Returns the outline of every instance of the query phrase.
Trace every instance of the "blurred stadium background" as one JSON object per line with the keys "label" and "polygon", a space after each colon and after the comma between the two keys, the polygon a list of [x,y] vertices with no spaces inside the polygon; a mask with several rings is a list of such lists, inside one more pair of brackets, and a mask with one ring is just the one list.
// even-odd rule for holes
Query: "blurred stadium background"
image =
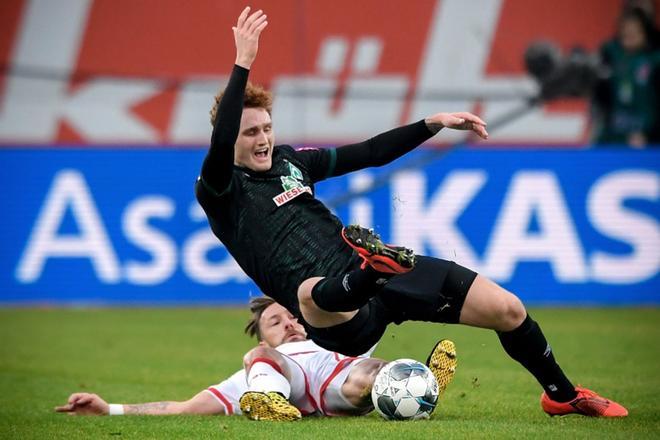
{"label": "blurred stadium background", "polygon": [[[275,91],[274,120],[278,142],[301,146],[329,146],[359,140],[438,111],[474,111],[491,123],[492,139],[478,145],[458,132],[442,132],[430,144],[385,170],[370,170],[317,185],[318,195],[331,203],[342,219],[376,227],[391,242],[404,243],[422,253],[456,260],[491,277],[533,304],[660,304],[660,186],[658,149],[596,148],[590,145],[589,101],[582,96],[529,106],[540,87],[526,71],[523,55],[533,41],[548,40],[565,52],[577,45],[592,54],[614,34],[622,3],[618,0],[555,1],[493,0],[420,0],[403,5],[400,1],[321,2],[298,0],[273,0],[251,5],[268,11],[270,23],[251,77]],[[231,27],[245,1],[93,0],[4,0],[0,5],[0,141],[2,225],[0,229],[0,304],[242,304],[259,293],[211,234],[191,190],[211,134],[208,114],[214,94],[225,83],[235,57]],[[385,171],[387,182],[369,190]]]}

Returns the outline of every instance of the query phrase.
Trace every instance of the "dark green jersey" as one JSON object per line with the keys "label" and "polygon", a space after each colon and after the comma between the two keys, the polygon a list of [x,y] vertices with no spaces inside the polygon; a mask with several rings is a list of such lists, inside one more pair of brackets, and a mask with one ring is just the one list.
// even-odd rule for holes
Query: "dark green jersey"
{"label": "dark green jersey", "polygon": [[268,172],[257,173],[235,166],[227,192],[218,196],[199,179],[197,185],[197,198],[207,214],[211,228],[245,272],[250,276],[264,293],[272,297],[293,312],[298,312],[296,293],[299,285],[307,278],[340,274],[356,263],[357,257],[350,247],[343,242],[340,235],[342,224],[314,195],[314,183],[324,177],[330,165],[333,150],[308,150],[296,152],[289,146],[276,146],[273,151],[273,166]]}
{"label": "dark green jersey", "polygon": [[196,184],[196,196],[207,215],[212,230],[248,276],[252,278],[262,291],[283,305],[296,316],[300,316],[297,295],[298,286],[307,278],[339,275],[358,262],[358,258],[341,237],[342,224],[314,195],[314,184],[328,177],[337,176],[368,167],[386,164],[414,148],[432,136],[424,121],[393,129],[362,142],[333,149],[306,149],[295,151],[291,146],[274,146],[271,167],[268,171],[258,172],[234,165],[234,147],[239,130],[248,70],[235,66],[218,109],[209,151]]}

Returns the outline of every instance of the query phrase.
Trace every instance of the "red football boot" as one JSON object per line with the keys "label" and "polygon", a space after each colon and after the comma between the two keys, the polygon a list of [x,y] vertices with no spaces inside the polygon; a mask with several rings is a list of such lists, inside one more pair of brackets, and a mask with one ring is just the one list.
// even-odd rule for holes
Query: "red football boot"
{"label": "red football boot", "polygon": [[558,402],[551,400],[549,396],[544,392],[541,397],[541,405],[543,410],[551,416],[561,416],[571,414],[577,414],[594,417],[624,417],[628,415],[628,411],[621,405],[613,401],[604,398],[592,391],[588,389],[580,387],[576,387],[577,394],[576,398],[568,402]]}
{"label": "red football boot", "polygon": [[364,261],[360,267],[365,268],[367,264],[377,271],[383,273],[399,274],[408,272],[414,268],[415,262],[415,256],[412,250],[404,247],[393,246],[385,244],[381,241],[379,236],[371,229],[367,229],[356,225],[351,225],[342,229],[342,236],[346,243],[354,249]]}

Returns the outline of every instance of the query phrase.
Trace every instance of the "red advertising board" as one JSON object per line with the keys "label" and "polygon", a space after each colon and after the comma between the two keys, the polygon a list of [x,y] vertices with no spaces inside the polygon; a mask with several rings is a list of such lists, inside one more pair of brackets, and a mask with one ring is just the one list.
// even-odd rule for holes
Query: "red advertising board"
{"label": "red advertising board", "polygon": [[[552,2],[537,0],[372,0],[323,2],[310,0],[261,0],[250,5],[265,10],[270,17],[250,79],[272,88],[276,92],[275,119],[279,140],[295,143],[332,143],[362,138],[389,127],[418,119],[433,111],[474,110],[487,119],[495,119],[518,105],[534,92],[535,84],[526,74],[521,56],[532,40],[551,40],[565,50],[577,45],[592,51],[613,34],[620,0],[556,0]],[[208,112],[215,91],[221,87],[232,67],[234,50],[231,27],[246,1],[178,0],[5,0],[0,3],[0,52],[4,73],[0,80],[0,144],[181,145],[205,145],[209,134]],[[564,101],[530,112],[493,135],[494,143],[578,144],[586,140],[588,121],[585,101]],[[457,139],[447,135],[437,141],[449,142]]]}

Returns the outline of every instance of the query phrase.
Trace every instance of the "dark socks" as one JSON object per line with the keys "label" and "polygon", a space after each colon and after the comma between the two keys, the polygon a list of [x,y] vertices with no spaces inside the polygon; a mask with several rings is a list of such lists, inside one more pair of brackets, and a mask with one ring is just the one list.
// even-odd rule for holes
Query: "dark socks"
{"label": "dark socks", "polygon": [[560,402],[567,402],[576,397],[575,388],[565,375],[555,360],[551,348],[537,323],[528,315],[519,327],[509,332],[497,332],[500,340],[506,352],[514,359],[523,365],[537,380],[552,400]]}
{"label": "dark socks", "polygon": [[327,277],[317,283],[312,290],[312,298],[318,307],[329,312],[350,311],[358,309],[368,302],[369,299],[380,291],[382,287],[393,274],[386,274],[378,272],[369,266],[366,266],[364,270],[359,268],[337,277]]}

